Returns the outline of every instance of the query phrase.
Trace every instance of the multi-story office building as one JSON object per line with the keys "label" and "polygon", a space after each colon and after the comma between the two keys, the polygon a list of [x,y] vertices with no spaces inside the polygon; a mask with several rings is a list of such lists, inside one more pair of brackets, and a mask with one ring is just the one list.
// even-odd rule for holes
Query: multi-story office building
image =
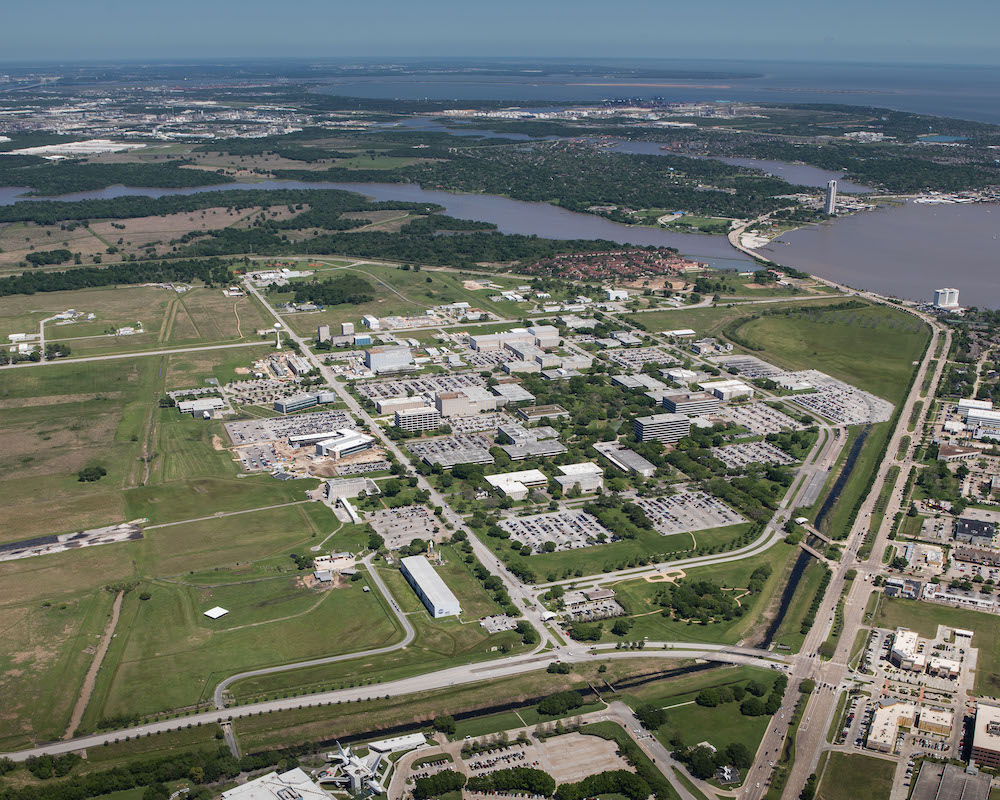
{"label": "multi-story office building", "polygon": [[827,184],[825,201],[824,206],[824,212],[829,215],[832,215],[836,213],[837,196],[837,180],[829,180]]}
{"label": "multi-story office building", "polygon": [[664,413],[635,419],[633,423],[633,430],[639,441],[657,440],[669,443],[678,441],[689,434],[691,422],[689,418],[683,414],[673,413]]}
{"label": "multi-story office building", "polygon": [[423,407],[394,412],[394,422],[395,426],[406,432],[417,432],[437,429],[441,424],[441,414],[433,407]]}
{"label": "multi-story office building", "polygon": [[669,412],[696,415],[719,412],[720,404],[720,399],[710,392],[700,391],[702,392],[672,394],[664,395],[661,406]]}

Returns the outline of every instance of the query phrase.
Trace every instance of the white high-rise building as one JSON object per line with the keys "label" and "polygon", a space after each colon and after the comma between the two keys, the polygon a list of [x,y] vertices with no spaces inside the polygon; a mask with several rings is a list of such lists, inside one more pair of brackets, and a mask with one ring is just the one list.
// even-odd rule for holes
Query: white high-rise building
{"label": "white high-rise building", "polygon": [[935,290],[934,301],[934,306],[938,308],[947,309],[959,307],[959,290],[952,288],[944,288]]}
{"label": "white high-rise building", "polygon": [[832,215],[836,213],[837,193],[837,181],[832,179],[827,184],[824,208],[825,214]]}

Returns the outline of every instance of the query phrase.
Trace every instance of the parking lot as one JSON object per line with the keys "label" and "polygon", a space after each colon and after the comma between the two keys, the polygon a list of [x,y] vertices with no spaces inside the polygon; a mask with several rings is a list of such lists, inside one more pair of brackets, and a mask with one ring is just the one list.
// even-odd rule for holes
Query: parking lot
{"label": "parking lot", "polygon": [[663,349],[656,347],[642,347],[638,348],[623,348],[604,352],[603,356],[618,366],[638,372],[644,364],[650,363],[671,364],[676,363],[676,359]]}
{"label": "parking lot", "polygon": [[656,530],[665,535],[715,528],[740,523],[746,521],[741,516],[718,499],[704,492],[696,490],[687,490],[668,497],[656,498],[636,498],[634,502],[645,512],[652,522]]}
{"label": "parking lot", "polygon": [[244,470],[249,472],[273,470],[282,460],[274,445],[266,442],[238,448],[237,452]]}
{"label": "parking lot", "polygon": [[724,406],[720,413],[721,416],[748,430],[752,435],[765,435],[769,433],[777,433],[783,430],[799,430],[804,427],[788,415],[763,402]]}
{"label": "parking lot", "polygon": [[423,506],[412,505],[393,509],[381,509],[369,515],[367,521],[384,539],[388,549],[396,549],[408,545],[418,538],[427,541],[435,539],[440,530],[438,522],[431,512]]}
{"label": "parking lot", "polygon": [[513,421],[511,416],[501,413],[484,413],[468,416],[451,417],[446,420],[455,434],[466,434],[480,432],[490,432],[492,437],[499,426]]}
{"label": "parking lot", "polygon": [[517,620],[511,616],[505,615],[497,615],[482,618],[479,624],[490,634],[516,629],[517,625]]}
{"label": "parking lot", "polygon": [[545,543],[555,544],[555,550],[565,550],[581,548],[615,540],[615,536],[594,517],[582,511],[567,510],[524,517],[508,517],[499,522],[500,527],[511,534],[511,539],[528,546],[536,553],[545,552]]}
{"label": "parking lot", "polygon": [[459,434],[427,440],[409,442],[406,447],[415,455],[430,464],[439,464],[444,468],[449,468],[458,464],[477,463],[487,463],[492,464],[494,460],[488,449],[492,446],[492,439],[485,436],[473,434]]}
{"label": "parking lot", "polygon": [[239,446],[286,439],[295,436],[356,427],[353,417],[345,411],[321,411],[296,415],[232,422],[226,423],[225,427],[230,438],[234,445]]}
{"label": "parking lot", "polygon": [[783,370],[754,356],[744,355],[723,355],[710,358],[710,360],[727,369],[735,369],[740,375],[751,379],[772,378],[786,374]]}
{"label": "parking lot", "polygon": [[469,386],[485,387],[485,380],[478,375],[449,375],[445,374],[432,376],[361,383],[356,386],[358,394],[373,401],[393,397],[402,397],[420,395],[434,395],[438,393],[456,391]]}
{"label": "parking lot", "polygon": [[252,379],[237,381],[227,384],[225,388],[227,393],[231,395],[232,400],[243,405],[266,405],[301,392],[301,388],[297,382],[281,381],[273,379]]}
{"label": "parking lot", "polygon": [[790,464],[795,463],[791,457],[779,448],[765,441],[758,441],[711,448],[712,455],[720,460],[730,468],[742,468],[752,464]]}
{"label": "parking lot", "polygon": [[888,421],[892,417],[893,406],[890,402],[838,380],[817,370],[806,370],[788,374],[796,379],[810,383],[816,388],[815,392],[794,395],[790,398],[796,403],[839,424],[862,424]]}

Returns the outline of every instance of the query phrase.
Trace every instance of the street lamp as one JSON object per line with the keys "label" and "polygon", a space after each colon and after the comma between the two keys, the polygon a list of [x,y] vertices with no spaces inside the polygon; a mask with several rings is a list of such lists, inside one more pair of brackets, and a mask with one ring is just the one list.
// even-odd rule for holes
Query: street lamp
{"label": "street lamp", "polygon": [[279,350],[281,349],[280,333],[282,328],[281,322],[276,322],[273,327],[274,327],[276,335],[276,349]]}

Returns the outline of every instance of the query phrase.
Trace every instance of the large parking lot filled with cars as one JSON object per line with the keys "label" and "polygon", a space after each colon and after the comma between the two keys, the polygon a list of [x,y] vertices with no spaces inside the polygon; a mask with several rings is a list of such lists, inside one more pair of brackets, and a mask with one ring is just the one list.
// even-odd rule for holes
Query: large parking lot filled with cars
{"label": "large parking lot filled with cars", "polygon": [[766,403],[760,402],[727,406],[720,412],[720,416],[746,429],[753,435],[765,435],[769,433],[777,433],[783,430],[799,430],[804,427],[791,417],[779,410]]}
{"label": "large parking lot filled with cars", "polygon": [[701,530],[736,524],[745,521],[739,514],[720,500],[704,492],[697,490],[685,490],[671,496],[656,498],[636,498],[634,502],[644,511],[658,531],[665,535]]}
{"label": "large parking lot filled with cars", "polygon": [[614,540],[615,536],[593,516],[582,511],[568,510],[524,517],[511,517],[501,520],[499,526],[510,533],[511,539],[531,548],[536,553],[544,552],[546,543],[552,543],[556,550],[566,550],[580,548]]}
{"label": "large parking lot filled with cars", "polygon": [[472,386],[484,387],[486,382],[480,375],[437,375],[432,376],[362,383],[356,386],[358,394],[372,401],[394,397],[402,397],[420,395],[434,395],[444,392],[451,392]]}
{"label": "large parking lot filled with cars", "polygon": [[731,468],[742,468],[752,464],[778,464],[785,465],[794,463],[794,459],[779,448],[765,441],[756,441],[711,448],[711,454]]}

